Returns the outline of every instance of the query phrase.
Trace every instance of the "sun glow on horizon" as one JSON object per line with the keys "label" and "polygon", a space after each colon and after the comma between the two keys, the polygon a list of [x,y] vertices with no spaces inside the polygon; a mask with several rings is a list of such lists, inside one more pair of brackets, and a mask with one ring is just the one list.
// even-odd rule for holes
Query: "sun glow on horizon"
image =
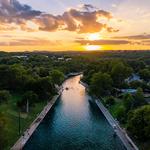
{"label": "sun glow on horizon", "polygon": [[98,33],[93,33],[95,34],[90,34],[87,36],[88,40],[95,41],[93,40],[98,40],[102,39],[102,36]]}
{"label": "sun glow on horizon", "polygon": [[99,45],[87,45],[85,46],[84,46],[87,51],[97,50],[101,50],[102,47]]}
{"label": "sun glow on horizon", "polygon": [[[94,34],[89,34],[87,35],[87,39],[90,41],[94,41],[102,39],[102,36],[98,33],[92,33]],[[92,45],[88,44],[83,47],[88,51],[97,50],[101,50],[102,46],[98,45]]]}

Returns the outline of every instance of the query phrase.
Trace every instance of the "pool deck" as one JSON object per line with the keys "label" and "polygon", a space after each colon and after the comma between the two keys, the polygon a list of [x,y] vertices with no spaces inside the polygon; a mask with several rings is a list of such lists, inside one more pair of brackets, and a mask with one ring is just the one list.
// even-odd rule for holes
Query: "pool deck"
{"label": "pool deck", "polygon": [[107,109],[98,98],[97,100],[96,98],[95,102],[101,111],[102,112],[109,123],[113,128],[115,132],[123,143],[126,149],[129,150],[139,150],[138,148],[127,134],[125,130],[122,129],[118,123],[112,116]]}
{"label": "pool deck", "polygon": [[[94,99],[91,97],[89,98],[94,101],[95,101],[96,104],[99,108],[107,120],[114,130],[115,132],[122,142],[127,150],[139,150],[139,149],[134,143],[130,137],[128,135],[126,131],[121,128],[119,124],[113,117],[108,110],[103,104],[100,100],[101,99]],[[85,82],[80,81],[80,84],[84,86],[86,89],[90,89],[89,88],[88,84],[84,83]]]}
{"label": "pool deck", "polygon": [[12,150],[22,150],[25,145],[32,135],[37,128],[43,120],[47,114],[51,109],[56,102],[57,100],[60,96],[62,92],[62,91],[61,89],[58,93],[58,95],[54,96],[50,102],[46,105],[42,111],[38,116],[32,123],[29,127],[18,140],[11,149]]}

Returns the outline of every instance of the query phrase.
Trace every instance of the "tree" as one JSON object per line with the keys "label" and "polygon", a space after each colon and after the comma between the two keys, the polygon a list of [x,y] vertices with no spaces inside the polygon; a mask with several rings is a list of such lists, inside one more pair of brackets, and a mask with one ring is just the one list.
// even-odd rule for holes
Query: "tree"
{"label": "tree", "polygon": [[117,108],[116,113],[116,117],[119,121],[123,122],[125,118],[125,114],[126,114],[124,106],[121,106]]}
{"label": "tree", "polygon": [[130,66],[134,69],[135,72],[140,72],[138,71],[142,69],[145,68],[146,65],[144,61],[138,60],[139,61],[135,60],[131,60],[133,61],[129,61]]}
{"label": "tree", "polygon": [[11,65],[9,66],[5,65],[1,65],[0,68],[0,87],[3,89],[5,89],[13,91],[22,91],[24,87],[24,84],[26,80],[27,71],[26,70],[22,65],[18,64],[17,65],[15,64],[16,65]]}
{"label": "tree", "polygon": [[111,106],[115,104],[115,100],[113,96],[111,96],[107,98],[106,97],[105,104]]}
{"label": "tree", "polygon": [[22,89],[23,85],[22,86],[23,81],[22,78],[25,73],[25,68],[24,70],[23,66],[19,65],[12,65],[11,67],[10,65],[9,72],[9,78],[10,90],[16,91],[20,89]]}
{"label": "tree", "polygon": [[134,104],[134,99],[132,95],[130,94],[126,94],[125,96],[124,94],[123,101],[124,105],[126,112],[127,112],[133,108]]}
{"label": "tree", "polygon": [[118,63],[113,65],[115,66],[112,67],[111,74],[112,78],[114,82],[114,84],[116,87],[120,87],[126,78],[130,76],[132,72],[132,68],[126,66],[121,62]]}
{"label": "tree", "polygon": [[31,86],[34,92],[38,95],[40,100],[48,100],[52,95],[56,93],[56,91],[54,85],[52,81],[52,78],[50,77],[42,77],[44,78],[40,78],[36,80],[32,83],[32,86]]}
{"label": "tree", "polygon": [[39,67],[38,69],[38,73],[40,77],[44,77],[49,76],[49,70],[47,68],[43,67]]}
{"label": "tree", "polygon": [[150,71],[147,69],[143,69],[139,71],[139,73],[140,77],[146,81],[149,81],[150,77]]}
{"label": "tree", "polygon": [[150,139],[150,105],[145,105],[147,106],[142,106],[142,107],[135,110],[130,113],[130,114],[127,121],[127,127],[130,132],[138,139],[144,141]]}
{"label": "tree", "polygon": [[10,91],[2,90],[0,92],[0,103],[5,102],[7,102],[10,98],[11,96],[9,92]]}
{"label": "tree", "polygon": [[134,108],[138,107],[139,106],[145,105],[146,103],[145,99],[144,98],[143,90],[140,88],[138,88],[136,93],[135,93],[134,97],[135,101],[134,99],[134,105],[133,103]]}
{"label": "tree", "polygon": [[100,73],[95,73],[92,77],[90,85],[90,92],[95,95],[99,97],[100,96],[104,96],[108,94],[110,94],[110,93],[112,89],[112,80],[110,75],[106,73],[104,73],[98,72]]}
{"label": "tree", "polygon": [[53,70],[51,74],[52,80],[54,84],[58,84],[59,85],[63,82],[64,78],[64,75],[61,71],[57,70]]}
{"label": "tree", "polygon": [[9,86],[9,79],[8,81],[9,75],[9,66],[5,65],[0,65],[0,89],[9,89],[10,84]]}
{"label": "tree", "polygon": [[0,114],[0,148],[1,150],[4,149],[7,143],[5,132],[5,123],[6,125],[5,121],[4,116],[3,118],[2,114]]}
{"label": "tree", "polygon": [[135,88],[135,89],[139,87],[143,88],[144,83],[141,81],[132,81],[131,83],[130,81],[130,86],[131,88]]}
{"label": "tree", "polygon": [[21,101],[18,101],[17,105],[19,105],[17,106],[23,110],[24,111],[25,109],[28,114],[29,110],[30,105],[31,106],[38,101],[38,95],[32,91],[27,91],[23,96]]}

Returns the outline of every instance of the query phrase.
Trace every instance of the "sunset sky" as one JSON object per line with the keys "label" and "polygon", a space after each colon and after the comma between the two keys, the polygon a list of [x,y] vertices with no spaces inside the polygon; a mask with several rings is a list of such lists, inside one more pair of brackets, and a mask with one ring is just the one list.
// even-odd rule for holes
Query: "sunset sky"
{"label": "sunset sky", "polygon": [[0,50],[11,51],[41,50],[101,50],[144,50],[150,49],[150,0],[81,0],[13,0],[0,0]]}

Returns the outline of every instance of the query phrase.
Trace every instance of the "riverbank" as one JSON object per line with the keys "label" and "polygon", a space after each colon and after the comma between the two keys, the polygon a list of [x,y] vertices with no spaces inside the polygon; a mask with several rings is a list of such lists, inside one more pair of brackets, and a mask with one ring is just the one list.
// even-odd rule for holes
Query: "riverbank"
{"label": "riverbank", "polygon": [[[12,146],[17,140],[20,137],[19,132],[19,111],[17,106],[16,105],[17,101],[18,101],[23,98],[21,94],[15,94],[17,93],[13,94],[12,94],[11,98],[6,102],[8,103],[4,103],[0,105],[0,111],[6,122],[5,131],[5,137],[7,141],[6,142],[5,148],[2,149],[4,150],[10,150],[10,149]],[[26,113],[21,112],[20,115],[20,131],[22,134],[33,121],[37,116],[38,113],[42,111],[44,107],[47,103],[44,101],[42,102],[37,103],[32,107],[30,107],[30,112],[28,114]]]}
{"label": "riverbank", "polygon": [[43,120],[47,114],[56,102],[61,94],[62,90],[61,89],[58,93],[58,95],[54,96],[52,100],[45,106],[43,110],[39,115],[33,122],[30,126],[19,139],[11,149],[12,150],[18,150],[22,149],[32,135],[36,129]]}
{"label": "riverbank", "polygon": [[116,121],[105,107],[98,98],[96,101],[95,99],[95,102],[102,112],[109,123],[113,128],[115,132],[124,144],[124,146],[125,146],[127,150],[139,150],[138,148],[131,139],[128,135],[125,130],[124,131]]}
{"label": "riverbank", "polygon": [[[94,100],[96,104],[99,108],[107,120],[114,130],[115,131],[115,135],[116,133],[126,148],[128,150],[139,150],[138,148],[131,139],[128,135],[126,131],[122,129],[115,119],[112,116],[108,110],[102,103],[99,99],[95,99],[97,100]],[[90,87],[87,84],[82,82],[81,80],[80,83],[82,85],[87,89]]]}
{"label": "riverbank", "polygon": [[118,149],[121,150],[125,150],[123,144],[118,137],[114,138],[113,135],[114,131],[102,113],[100,113],[99,108],[95,104],[89,103],[89,96],[84,87],[79,83],[80,79],[80,76],[74,76],[76,77],[69,78],[63,85],[64,90],[61,97],[53,110],[49,112],[49,113],[42,122],[24,147],[24,150],[31,150],[36,149],[41,150],[45,149],[50,150],[67,150],[65,149],[72,150],[80,150],[78,149],[87,150],[85,149],[92,150],[99,150],[97,149],[106,150],[114,150]]}

